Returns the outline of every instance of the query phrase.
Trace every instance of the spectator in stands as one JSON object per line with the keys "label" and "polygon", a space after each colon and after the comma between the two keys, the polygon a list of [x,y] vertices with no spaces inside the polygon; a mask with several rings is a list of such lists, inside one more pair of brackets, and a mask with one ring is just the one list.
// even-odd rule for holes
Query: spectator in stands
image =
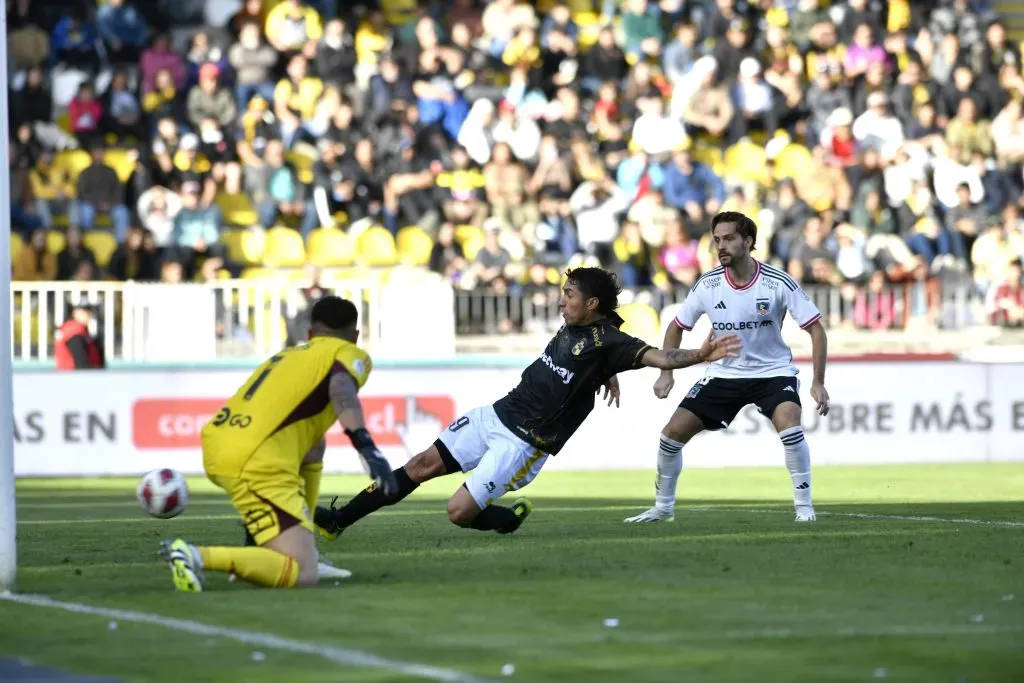
{"label": "spectator in stands", "polygon": [[268,101],[274,100],[274,85],[273,72],[278,60],[278,54],[272,47],[262,42],[261,25],[252,20],[241,25],[238,41],[228,49],[228,60],[235,72],[235,93],[238,110],[244,111],[253,95],[259,94]]}
{"label": "spectator in stands", "polygon": [[839,279],[835,261],[835,252],[825,244],[831,228],[817,215],[811,215],[806,222],[801,236],[795,241],[788,264],[788,272],[796,281],[809,285],[821,285],[836,284]]}
{"label": "spectator in stands", "polygon": [[221,219],[218,211],[211,207],[203,207],[200,201],[201,187],[199,183],[194,181],[187,181],[181,185],[181,208],[174,219],[174,226],[166,258],[181,263],[189,279],[196,275],[201,258],[223,258],[224,248],[220,243]]}
{"label": "spectator in stands", "polygon": [[66,232],[66,242],[65,247],[57,256],[57,272],[56,279],[63,280],[69,280],[78,272],[81,264],[86,263],[90,265],[94,271],[97,269],[96,258],[92,251],[82,244],[82,231],[74,226],[70,226]]}
{"label": "spectator in stands", "polygon": [[68,105],[67,113],[69,118],[70,130],[76,137],[80,145],[87,146],[97,143],[103,116],[103,107],[97,99],[92,85],[87,81],[80,85],[75,96]]}
{"label": "spectator in stands", "polygon": [[301,136],[303,120],[312,119],[316,112],[317,103],[324,90],[323,80],[308,73],[308,60],[300,54],[292,57],[288,62],[286,78],[279,80],[274,91],[274,110],[285,146],[289,149],[296,139]]}
{"label": "spectator in stands", "polygon": [[983,292],[1003,279],[1010,263],[1024,254],[1024,230],[1021,226],[1017,206],[1010,205],[1005,208],[1002,216],[991,217],[987,229],[973,242],[971,258],[974,268],[974,279]]}
{"label": "spectator in stands", "polygon": [[52,281],[56,280],[58,270],[57,261],[57,256],[48,246],[47,233],[45,229],[40,228],[32,231],[30,240],[19,252],[12,265],[12,280],[17,281]]}
{"label": "spectator in stands", "polygon": [[948,123],[946,139],[950,146],[959,150],[958,162],[966,163],[976,151],[988,156],[994,155],[994,143],[988,121],[978,121],[976,115],[977,106],[974,100],[968,96],[960,100],[957,110],[957,114]]}
{"label": "spectator in stands", "polygon": [[77,180],[76,197],[76,211],[72,221],[83,230],[88,231],[93,229],[97,216],[107,216],[112,223],[118,240],[124,239],[130,219],[130,213],[125,203],[125,188],[114,169],[104,162],[104,150],[100,147],[94,147],[91,151],[92,163],[82,171]]}
{"label": "spectator in stands", "polygon": [[[152,186],[139,197],[137,205],[137,212],[142,225],[153,237],[155,244],[159,247],[167,247],[170,243],[172,234],[174,230],[175,219],[181,208],[181,199],[178,194],[163,186]],[[141,231],[138,238],[141,245]]]}
{"label": "spectator in stands", "polygon": [[777,199],[766,207],[772,214],[772,233],[770,239],[770,251],[785,263],[789,260],[790,252],[794,243],[802,233],[805,225],[814,212],[798,194],[795,182],[790,178],[785,178],[776,185]]}
{"label": "spectator in stands", "polygon": [[535,223],[539,216],[537,205],[527,197],[525,188],[528,178],[527,170],[520,162],[513,158],[510,146],[505,143],[497,143],[494,148],[490,162],[485,167],[483,173],[483,184],[486,194],[486,200],[492,215],[500,219],[505,226],[519,230],[529,223]]}
{"label": "spectator in stands", "polygon": [[112,256],[108,269],[110,276],[119,281],[154,281],[159,279],[159,260],[150,233],[137,225],[133,225],[129,230],[123,242],[119,244]]}
{"label": "spectator in stands", "polygon": [[75,189],[67,169],[56,163],[52,152],[43,151],[37,158],[33,167],[29,172],[29,182],[36,205],[36,211],[44,227],[51,229],[54,225],[54,218],[58,216],[68,216],[71,204],[71,199]]}
{"label": "spectator in stands", "polygon": [[630,199],[622,189],[618,187],[610,176],[604,175],[596,179],[585,181],[575,190],[569,200],[577,231],[577,237],[580,248],[587,254],[595,256],[605,265],[611,265],[614,261],[612,246],[619,232],[620,217],[629,207]]}
{"label": "spectator in stands", "polygon": [[121,64],[136,61],[150,36],[150,29],[144,18],[133,5],[121,0],[107,0],[98,9],[96,15],[97,28],[112,61]]}
{"label": "spectator in stands", "polygon": [[[140,76],[143,99],[149,93],[169,88],[175,91],[183,91],[187,83],[187,72],[185,63],[181,55],[173,50],[168,35],[160,33],[155,35],[149,48],[142,52],[140,63]],[[158,75],[165,71],[168,77],[164,83],[158,83]]]}
{"label": "spectator in stands", "polygon": [[718,212],[725,197],[724,185],[709,167],[701,163],[693,161],[688,149],[684,147],[674,153],[672,163],[667,166],[664,172],[664,195],[666,204],[684,212],[688,219],[688,234],[697,237],[704,232],[703,220],[705,216],[712,216]]}
{"label": "spectator in stands", "polygon": [[210,166],[209,176],[213,186],[210,197],[211,204],[216,195],[217,188],[222,186],[226,194],[238,194],[241,190],[243,172],[235,149],[218,120],[210,115],[202,119],[198,131],[198,153]]}
{"label": "spectator in stands", "polygon": [[320,141],[320,158],[314,165],[313,201],[320,226],[336,227],[335,215],[351,210],[356,211],[356,175],[350,171],[342,161],[339,151],[339,146],[329,141]]}
{"label": "spectator in stands", "polygon": [[464,252],[462,247],[456,239],[455,225],[449,222],[444,222],[439,229],[437,239],[433,245],[428,266],[430,270],[440,275],[457,286],[463,272],[467,266]]}
{"label": "spectator in stands", "polygon": [[185,56],[186,78],[185,88],[189,89],[198,83],[200,69],[207,64],[216,65],[220,73],[226,72],[230,67],[225,53],[217,43],[212,41],[208,32],[204,31],[198,31],[192,35],[190,47]]}
{"label": "spectator in stands", "polygon": [[680,285],[692,287],[700,273],[698,253],[699,245],[698,240],[689,238],[677,212],[666,224],[664,242],[659,251],[658,261],[668,275],[668,282],[674,285]]}
{"label": "spectator in stands", "polygon": [[110,86],[104,94],[102,100],[103,117],[101,126],[106,134],[113,136],[115,140],[125,143],[138,139],[141,133],[141,118],[142,112],[140,102],[129,86],[127,73],[119,70],[114,73]]}
{"label": "spectator in stands", "polygon": [[887,94],[881,91],[877,91],[870,94],[867,98],[867,110],[853,122],[852,133],[858,144],[864,147],[877,150],[885,162],[894,158],[904,141],[903,127],[899,119],[889,112]]}
{"label": "spectator in stands", "polygon": [[298,227],[304,236],[317,226],[318,219],[312,200],[307,203],[305,186],[301,183],[293,166],[285,160],[284,146],[281,140],[275,139],[267,142],[262,166],[251,170],[247,178],[248,189],[256,203],[260,224],[265,228],[270,228],[277,224],[279,220],[299,222]]}
{"label": "spectator in stands", "polygon": [[220,72],[216,64],[204,64],[199,71],[199,84],[188,92],[187,105],[188,121],[194,129],[199,129],[204,118],[214,118],[220,126],[226,127],[233,124],[237,115],[236,100],[229,91],[221,82]]}
{"label": "spectator in stands", "polygon": [[99,339],[99,335],[94,336],[90,330],[91,326],[95,324],[95,315],[92,305],[81,299],[71,305],[66,320],[55,335],[54,359],[57,370],[78,370],[101,369],[105,367],[104,351]]}
{"label": "spectator in stands", "polygon": [[404,111],[415,99],[412,89],[412,80],[402,72],[397,61],[392,58],[388,57],[381,61],[379,72],[371,77],[367,94],[367,100],[364,107],[368,120],[376,122],[385,116],[395,112]]}
{"label": "spectator in stands", "polygon": [[345,23],[340,19],[332,19],[326,24],[323,36],[317,49],[316,62],[317,72],[326,83],[337,87],[349,101],[356,101],[359,95],[355,80],[355,68],[357,60],[353,37],[347,32]]}
{"label": "spectator in stands", "polygon": [[994,288],[990,306],[990,321],[994,324],[1006,327],[1024,327],[1024,280],[1022,274],[1022,261],[1018,258],[1009,264],[1002,282]]}
{"label": "spectator in stands", "polygon": [[96,71],[105,61],[105,57],[101,56],[102,46],[94,24],[86,20],[84,8],[75,8],[59,20],[50,38],[50,62],[52,67],[58,64],[70,65]]}
{"label": "spectator in stands", "polygon": [[996,157],[999,162],[1010,164],[1018,164],[1024,161],[1024,116],[1022,116],[1022,105],[1020,99],[1010,99],[1004,107],[992,122],[991,133],[994,142]]}
{"label": "spectator in stands", "polygon": [[878,270],[871,273],[868,279],[866,291],[858,292],[854,295],[854,302],[852,314],[853,322],[858,329],[879,330],[891,329],[899,325],[896,291],[886,288],[884,271]]}
{"label": "spectator in stands", "polygon": [[602,83],[610,81],[616,83],[623,83],[629,69],[625,54],[616,44],[613,30],[609,27],[605,27],[599,32],[597,42],[584,56],[582,62],[582,70],[584,75],[582,81],[583,88],[591,93],[595,93]]}
{"label": "spectator in stands", "polygon": [[315,54],[316,44],[322,37],[323,29],[321,17],[317,10],[302,0],[283,0],[268,13],[265,28],[265,34],[270,45],[280,52],[286,54],[301,52],[308,55]]}
{"label": "spectator in stands", "polygon": [[477,254],[472,268],[478,287],[490,289],[499,293],[504,293],[513,278],[510,271],[512,260],[510,253],[500,244],[501,226],[497,223],[491,223],[484,231],[485,240],[483,246]]}
{"label": "spectator in stands", "polygon": [[266,13],[263,0],[244,0],[238,12],[233,15],[230,20],[228,26],[234,37],[238,38],[246,25],[252,23],[256,24],[259,29],[261,36],[266,22]]}
{"label": "spectator in stands", "polygon": [[685,78],[700,56],[697,47],[697,38],[698,32],[695,25],[688,23],[679,23],[675,29],[675,35],[673,40],[667,43],[661,57],[662,68],[668,81],[676,86]]}
{"label": "spectator in stands", "polygon": [[656,267],[653,259],[651,247],[642,238],[640,227],[636,222],[627,219],[623,221],[621,235],[614,240],[613,247],[615,262],[614,267],[623,286],[631,288],[652,286],[653,282],[652,278]]}
{"label": "spectator in stands", "polygon": [[506,143],[516,160],[528,163],[536,159],[541,139],[541,129],[533,119],[525,115],[519,115],[515,107],[503,99],[498,106],[498,119],[491,133],[494,144]]}

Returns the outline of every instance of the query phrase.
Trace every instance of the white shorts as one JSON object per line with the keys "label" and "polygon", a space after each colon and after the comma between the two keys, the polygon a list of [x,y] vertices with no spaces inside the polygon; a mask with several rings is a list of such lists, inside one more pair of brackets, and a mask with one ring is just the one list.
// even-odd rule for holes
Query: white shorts
{"label": "white shorts", "polygon": [[464,484],[481,509],[508,492],[520,489],[532,481],[540,471],[548,456],[514,434],[498,418],[491,405],[473,409],[449,425],[437,440],[458,463],[463,472],[472,472]]}

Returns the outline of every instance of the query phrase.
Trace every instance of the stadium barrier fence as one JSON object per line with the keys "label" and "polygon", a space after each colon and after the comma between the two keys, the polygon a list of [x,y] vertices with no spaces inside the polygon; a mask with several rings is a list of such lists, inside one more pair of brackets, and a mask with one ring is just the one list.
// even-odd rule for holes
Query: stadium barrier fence
{"label": "stadium barrier fence", "polygon": [[[308,304],[299,285],[269,281],[224,280],[209,284],[167,284],[124,282],[16,282],[12,284],[13,352],[16,363],[52,361],[55,332],[68,317],[70,304],[83,301],[93,305],[96,314],[90,328],[102,345],[107,362],[208,362],[223,358],[262,359],[284,346],[289,339],[296,341],[306,337],[302,314]],[[415,287],[348,280],[322,289],[362,304],[360,344],[379,357],[448,357],[454,354],[454,308],[451,287],[441,281],[418,282]],[[424,323],[438,330],[410,347],[407,336]]]}

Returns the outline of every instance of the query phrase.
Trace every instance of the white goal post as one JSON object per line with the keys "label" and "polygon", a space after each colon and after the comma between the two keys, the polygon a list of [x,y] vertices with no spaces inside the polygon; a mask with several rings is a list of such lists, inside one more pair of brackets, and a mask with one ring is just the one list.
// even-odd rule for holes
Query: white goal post
{"label": "white goal post", "polygon": [[[0,589],[14,590],[17,564],[13,428],[13,405],[12,336],[13,299],[11,285],[10,163],[7,172],[0,182]],[[8,89],[4,87],[0,89],[0,158],[6,163],[9,159]],[[7,74],[7,40],[0,43],[0,73]],[[7,36],[7,19],[6,4],[0,4],[0,35]]]}

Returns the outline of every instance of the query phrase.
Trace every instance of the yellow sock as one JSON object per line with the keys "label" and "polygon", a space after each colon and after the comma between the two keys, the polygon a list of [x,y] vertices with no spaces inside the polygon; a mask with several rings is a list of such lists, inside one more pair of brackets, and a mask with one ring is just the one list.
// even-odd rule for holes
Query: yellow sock
{"label": "yellow sock", "polygon": [[305,500],[309,509],[311,514],[315,509],[319,496],[322,472],[323,472],[323,461],[317,462],[303,463],[300,469],[300,474],[304,480],[305,488]]}
{"label": "yellow sock", "polygon": [[265,587],[293,587],[296,583],[299,572],[299,565],[296,560],[268,548],[258,547],[199,547],[204,569],[235,573],[238,577]]}

